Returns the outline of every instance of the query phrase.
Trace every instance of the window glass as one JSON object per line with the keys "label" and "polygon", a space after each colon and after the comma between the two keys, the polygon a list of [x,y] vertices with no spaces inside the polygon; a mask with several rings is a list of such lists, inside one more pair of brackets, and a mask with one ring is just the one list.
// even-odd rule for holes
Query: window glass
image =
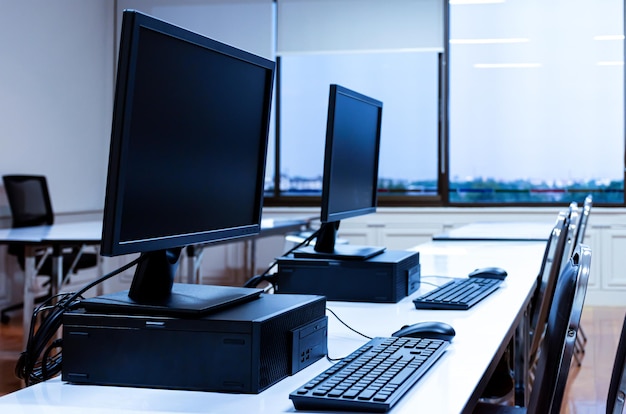
{"label": "window glass", "polygon": [[450,202],[508,203],[513,202],[567,202],[580,199],[591,192],[595,202],[623,203],[624,155],[623,2],[618,0],[548,2],[541,0],[509,0],[486,4],[450,4],[450,85],[449,118]]}
{"label": "window glass", "polygon": [[321,192],[329,85],[335,83],[383,102],[383,115],[379,174],[382,190],[391,190],[421,192],[437,192],[438,128],[438,52],[384,52],[288,54],[281,57],[280,72],[280,105],[281,169],[280,191],[289,194],[317,194]]}

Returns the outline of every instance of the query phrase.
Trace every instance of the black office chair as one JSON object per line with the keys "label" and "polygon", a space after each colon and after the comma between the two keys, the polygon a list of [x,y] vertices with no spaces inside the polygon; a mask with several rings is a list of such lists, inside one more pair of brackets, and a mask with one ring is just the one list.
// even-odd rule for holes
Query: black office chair
{"label": "black office chair", "polygon": [[[565,266],[573,253],[579,245],[583,243],[592,203],[592,196],[590,195],[585,198],[583,208],[579,209],[577,202],[570,203],[567,211],[559,213],[561,215],[566,214],[566,228],[561,231],[567,239],[559,243],[554,259],[556,265],[551,277],[555,279],[558,275],[561,268]],[[543,331],[539,328],[540,324],[545,324],[545,314],[550,307],[551,297],[550,291],[548,289],[548,296],[544,297],[546,300],[536,313],[532,307],[530,311],[531,319],[531,336],[530,357],[531,365],[530,374],[533,375],[537,361],[537,353],[539,350],[539,344],[542,339]],[[574,351],[574,359],[579,367],[581,364],[581,356],[584,352],[584,346],[587,339],[581,326],[580,325]],[[532,331],[534,325],[536,333]],[[536,316],[539,320],[533,320]]]}
{"label": "black office chair", "polygon": [[534,382],[531,389],[528,407],[510,406],[482,403],[478,403],[473,413],[482,414],[504,413],[555,414],[560,412],[574,351],[575,343],[587,289],[591,259],[591,248],[580,244],[559,276],[548,318],[546,331],[541,346]]}
{"label": "black office chair", "polygon": [[[52,225],[55,220],[45,176],[35,175],[4,175],[3,181],[12,216],[12,228],[46,225]],[[70,246],[61,253],[63,258],[62,281],[66,282],[71,273],[75,273],[79,270],[97,266],[98,262],[98,254],[83,252],[83,245]],[[53,291],[53,284],[51,279],[53,272],[52,258],[49,250],[44,248],[36,252],[37,270],[37,275],[48,276],[49,280],[43,284],[49,289],[46,294],[36,299],[36,303],[40,303],[49,298]],[[15,256],[20,267],[24,269],[25,259],[23,246],[16,244],[10,244],[7,249],[8,253]],[[21,309],[24,303],[16,303],[0,311],[0,321],[5,324],[10,321],[9,312]]]}
{"label": "black office chair", "polygon": [[623,411],[625,403],[626,389],[626,371],[625,367],[626,363],[626,316],[625,316],[617,349],[610,382],[607,399],[606,410],[606,414],[621,414]]}
{"label": "black office chair", "polygon": [[[544,334],[549,310],[551,305],[563,255],[565,250],[569,227],[569,214],[565,212],[560,212],[548,239],[537,278],[536,286],[529,305],[528,317],[529,323],[529,373],[533,378],[540,346]],[[513,373],[511,369],[512,361],[511,362],[512,353],[507,351],[500,361],[481,396],[481,401],[492,402],[503,402],[511,398],[514,387]]]}
{"label": "black office chair", "polygon": [[593,204],[593,200],[592,195],[587,195],[583,203],[583,206],[580,212],[579,223],[577,227],[576,235],[575,239],[577,244],[584,243],[584,238],[585,236],[591,210]]}
{"label": "black office chair", "polygon": [[[584,240],[591,210],[593,203],[592,195],[587,195],[584,201],[580,212],[579,221],[576,231],[575,243],[576,245],[584,243]],[[575,358],[579,367],[581,364],[581,358],[585,351],[585,346],[587,341],[587,337],[581,324],[579,328],[579,335],[577,336],[577,340]]]}
{"label": "black office chair", "polygon": [[577,244],[577,240],[576,240],[580,217],[580,212],[577,202],[571,202],[568,208],[567,212],[569,220],[568,227],[569,225],[565,249],[562,260],[561,267],[564,267],[569,260],[575,249]]}
{"label": "black office chair", "polygon": [[558,279],[562,269],[563,258],[566,254],[570,257],[566,250],[569,233],[571,228],[569,224],[569,215],[565,212],[560,212],[547,245],[540,273],[538,278],[535,292],[529,308],[529,325],[530,329],[529,348],[529,372],[531,384],[534,379],[535,373],[539,359],[539,355],[544,338],[547,326],[548,317],[552,304]]}

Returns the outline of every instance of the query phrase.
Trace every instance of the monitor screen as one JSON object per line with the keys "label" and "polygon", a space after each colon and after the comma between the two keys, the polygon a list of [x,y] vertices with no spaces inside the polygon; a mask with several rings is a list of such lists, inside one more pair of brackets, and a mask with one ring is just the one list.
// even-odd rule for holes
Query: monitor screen
{"label": "monitor screen", "polygon": [[382,115],[382,102],[339,85],[332,84],[330,88],[328,110],[324,165],[321,216],[322,225],[314,248],[299,249],[295,256],[326,256],[335,258],[358,259],[365,259],[384,251],[382,247],[340,245],[335,243],[340,220],[376,212],[377,205],[378,173]]}
{"label": "monitor screen", "polygon": [[121,34],[103,224],[102,255],[113,256],[139,252],[148,257],[137,268],[129,296],[136,301],[158,302],[169,299],[180,248],[192,244],[214,242],[255,235],[260,229],[265,166],[275,63],[136,11],[124,10]]}

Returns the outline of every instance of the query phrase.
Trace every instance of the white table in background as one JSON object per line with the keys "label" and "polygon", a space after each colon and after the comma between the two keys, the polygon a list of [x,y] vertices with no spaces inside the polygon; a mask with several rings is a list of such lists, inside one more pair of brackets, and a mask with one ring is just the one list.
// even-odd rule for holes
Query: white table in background
{"label": "white table in background", "polygon": [[100,243],[102,231],[102,225],[101,221],[80,222],[18,228],[0,229],[0,244],[19,244],[23,246],[25,255],[24,272],[23,315],[24,343],[26,343],[30,326],[31,318],[34,308],[35,296],[38,290],[36,282],[37,273],[35,259],[36,250],[43,247],[52,247],[53,272],[52,279],[54,292],[60,288],[63,263],[62,260],[61,249],[65,246],[80,244],[96,245]]}
{"label": "white table in background", "polygon": [[550,222],[477,222],[464,225],[441,234],[434,235],[432,240],[441,241],[532,241],[547,242],[555,223]]}

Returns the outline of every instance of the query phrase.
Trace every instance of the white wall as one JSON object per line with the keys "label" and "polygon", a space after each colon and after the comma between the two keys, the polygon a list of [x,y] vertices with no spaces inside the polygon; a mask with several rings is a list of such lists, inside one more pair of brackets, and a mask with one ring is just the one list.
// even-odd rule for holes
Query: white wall
{"label": "white wall", "polygon": [[[0,4],[0,51],[2,55],[0,69],[0,174],[35,173],[48,176],[53,206],[56,212],[102,210],[112,108],[113,76],[113,29],[114,3],[109,0],[3,0]],[[0,216],[10,215],[3,190],[0,195]]]}
{"label": "white wall", "polygon": [[[110,136],[117,48],[121,23],[121,11],[125,8],[135,8],[268,58],[273,57],[273,3],[269,0],[118,0],[1,0],[0,5],[0,51],[2,55],[0,69],[0,174],[42,174],[48,177],[53,206],[56,214],[101,211],[103,207]],[[0,218],[10,217],[4,190],[0,185]]]}

